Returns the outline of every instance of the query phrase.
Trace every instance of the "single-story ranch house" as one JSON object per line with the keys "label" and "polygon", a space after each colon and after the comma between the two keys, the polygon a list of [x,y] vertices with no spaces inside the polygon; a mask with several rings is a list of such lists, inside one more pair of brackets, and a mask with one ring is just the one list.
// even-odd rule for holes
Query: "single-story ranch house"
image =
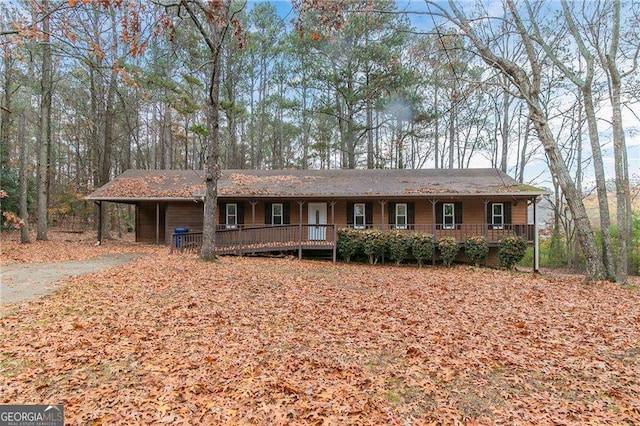
{"label": "single-story ranch house", "polygon": [[[523,185],[497,169],[359,170],[336,169],[332,170],[223,170],[218,183],[217,250],[219,254],[296,250],[301,257],[303,250],[320,249],[335,251],[336,230],[342,227],[392,229],[427,232],[438,238],[446,235],[455,237],[462,244],[468,236],[485,235],[493,248],[504,235],[520,234],[537,248],[537,232],[534,207],[532,224],[528,218],[529,205],[535,207],[537,199],[549,192],[527,185]],[[109,202],[134,204],[136,209],[136,241],[167,245],[200,244],[203,222],[204,172],[194,170],[128,170],[87,197],[97,203]]]}

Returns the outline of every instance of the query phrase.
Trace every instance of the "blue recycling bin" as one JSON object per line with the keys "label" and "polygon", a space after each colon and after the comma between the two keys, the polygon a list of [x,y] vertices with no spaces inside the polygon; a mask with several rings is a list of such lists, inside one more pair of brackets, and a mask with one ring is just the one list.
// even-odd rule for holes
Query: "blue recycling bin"
{"label": "blue recycling bin", "polygon": [[175,228],[174,231],[174,246],[179,249],[184,241],[184,235],[188,233],[188,228]]}

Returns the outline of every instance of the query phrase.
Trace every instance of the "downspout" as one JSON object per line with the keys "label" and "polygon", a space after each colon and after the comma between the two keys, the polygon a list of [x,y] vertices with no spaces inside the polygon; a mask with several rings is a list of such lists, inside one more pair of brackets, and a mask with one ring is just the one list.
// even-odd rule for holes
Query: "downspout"
{"label": "downspout", "polygon": [[539,268],[539,236],[538,232],[537,213],[537,197],[533,199],[533,208],[534,230],[534,263],[533,267],[534,273],[540,273]]}

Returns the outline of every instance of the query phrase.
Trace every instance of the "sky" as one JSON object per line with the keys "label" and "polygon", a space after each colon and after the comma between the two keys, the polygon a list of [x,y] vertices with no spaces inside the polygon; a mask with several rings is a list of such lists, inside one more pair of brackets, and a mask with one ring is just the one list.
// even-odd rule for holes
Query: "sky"
{"label": "sky", "polygon": [[[628,155],[629,171],[631,178],[640,183],[640,120],[626,108],[623,112],[623,118]],[[611,107],[606,103],[600,104],[599,118],[601,147],[604,159],[605,173],[609,180],[615,177],[611,126],[607,123],[611,116]],[[408,17],[412,25],[420,31],[429,31],[439,19],[430,16],[427,12],[430,10],[425,1],[421,0],[403,0],[396,2],[398,10],[409,12]],[[552,179],[546,162],[544,158],[544,151],[540,149],[540,154],[533,158],[525,170],[527,179],[534,180],[536,184],[552,188]],[[295,15],[290,1],[272,1],[271,3],[277,8],[279,15],[290,21]],[[585,168],[584,185],[589,186],[595,184],[592,165],[589,161]],[[482,155],[476,155],[471,163],[471,167],[490,167],[490,161]],[[502,11],[502,2],[491,0],[485,4],[490,15],[492,11],[499,15]],[[591,154],[588,137],[585,133],[583,140],[583,158],[589,158]],[[247,9],[249,10],[262,0],[248,0]],[[510,164],[515,164],[515,158],[510,158]],[[463,5],[473,2],[458,2]],[[634,107],[640,111],[640,107],[636,104]],[[446,2],[441,2],[446,8]]]}

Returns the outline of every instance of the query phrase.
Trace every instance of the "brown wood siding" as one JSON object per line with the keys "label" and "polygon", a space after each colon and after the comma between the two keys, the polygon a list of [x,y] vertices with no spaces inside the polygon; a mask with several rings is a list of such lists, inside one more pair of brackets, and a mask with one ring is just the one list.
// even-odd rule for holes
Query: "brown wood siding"
{"label": "brown wood siding", "polygon": [[415,220],[416,224],[429,224],[433,223],[433,206],[430,200],[419,200],[415,202]]}
{"label": "brown wood siding", "polygon": [[203,228],[203,217],[204,207],[203,203],[186,202],[184,203],[171,203],[167,206],[166,219],[166,233],[167,237],[165,241],[169,244],[171,236],[174,232],[175,228],[187,228],[191,232],[202,232]]}
{"label": "brown wood siding", "polygon": [[484,224],[485,222],[484,215],[485,217],[485,205],[482,200],[476,199],[470,200],[462,200],[463,212],[463,224]]}
{"label": "brown wood siding", "polygon": [[[485,223],[485,205],[483,201],[479,199],[451,199],[442,202],[463,202],[463,224],[481,224]],[[421,199],[417,200],[406,199],[388,200],[395,203],[415,202],[415,224],[432,224],[434,220],[433,215],[433,207],[430,200]],[[512,224],[527,224],[527,218],[528,212],[526,199],[517,200],[517,204],[513,199],[498,199],[489,200],[493,202],[512,202]],[[385,204],[384,209],[384,217],[381,216],[382,208],[379,202],[376,199],[373,203],[373,223],[377,225],[389,223],[389,215],[395,213],[389,211],[389,203]],[[339,224],[346,224],[346,201],[338,201],[335,206],[335,222]],[[331,221],[331,209],[328,207],[328,220]],[[354,202],[360,202],[361,200],[354,200]],[[306,216],[303,219],[306,224]]]}
{"label": "brown wood siding", "polygon": [[512,223],[517,224],[528,224],[528,205],[527,200],[518,200],[516,205],[516,203],[512,201]]}
{"label": "brown wood siding", "polygon": [[[141,203],[137,206],[136,213],[136,242],[150,243],[155,244],[156,242],[156,215],[157,203]],[[159,238],[160,243],[165,242],[165,213],[166,205],[161,202],[160,207]]]}

